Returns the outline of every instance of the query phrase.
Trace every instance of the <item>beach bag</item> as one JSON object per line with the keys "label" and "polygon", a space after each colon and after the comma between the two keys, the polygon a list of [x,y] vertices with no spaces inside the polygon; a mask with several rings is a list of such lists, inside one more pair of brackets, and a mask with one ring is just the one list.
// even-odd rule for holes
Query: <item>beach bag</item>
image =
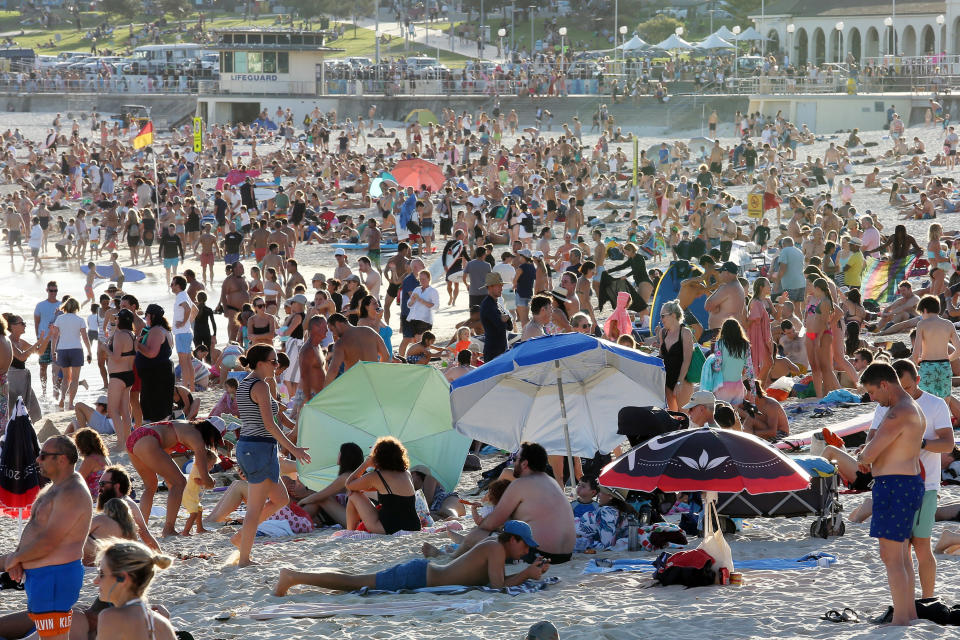
{"label": "beach bag", "polygon": [[688,587],[710,586],[716,583],[716,572],[713,568],[714,562],[713,558],[701,550],[682,551],[672,554],[661,554],[654,563],[657,568],[653,578],[663,586],[675,585],[679,584]]}
{"label": "beach bag", "polygon": [[707,552],[714,560],[714,568],[718,570],[726,568],[729,572],[733,572],[733,567],[732,553],[723,536],[723,529],[716,511],[716,504],[711,502],[706,504],[703,517],[704,527],[704,533],[702,541],[698,549]]}
{"label": "beach bag", "polygon": [[693,384],[697,384],[701,382],[702,372],[703,366],[706,360],[703,350],[696,344],[694,344],[689,367],[686,375],[685,380]]}
{"label": "beach bag", "polygon": [[419,235],[421,231],[421,227],[419,223],[411,219],[406,226],[407,230],[413,235]]}

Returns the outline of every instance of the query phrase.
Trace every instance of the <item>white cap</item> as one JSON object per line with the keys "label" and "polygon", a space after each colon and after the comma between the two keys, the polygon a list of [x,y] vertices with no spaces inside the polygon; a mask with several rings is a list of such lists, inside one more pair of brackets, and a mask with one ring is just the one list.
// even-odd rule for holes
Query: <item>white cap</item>
{"label": "white cap", "polygon": [[337,248],[334,253],[334,256],[347,256],[346,251],[342,248]]}
{"label": "white cap", "polygon": [[715,407],[716,401],[716,396],[711,392],[702,390],[694,393],[689,402],[681,408],[688,410],[696,406],[708,406],[712,408]]}

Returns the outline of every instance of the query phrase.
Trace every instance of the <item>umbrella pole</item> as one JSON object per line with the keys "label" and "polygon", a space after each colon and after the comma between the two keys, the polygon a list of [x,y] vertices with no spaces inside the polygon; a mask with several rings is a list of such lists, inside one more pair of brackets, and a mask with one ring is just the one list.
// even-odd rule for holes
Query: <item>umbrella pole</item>
{"label": "umbrella pole", "polygon": [[575,470],[572,453],[569,432],[569,427],[565,404],[562,379],[562,373],[559,358],[555,363],[557,379],[558,393],[564,437],[566,446],[567,460],[569,468],[569,473],[570,483],[572,487],[576,486]]}
{"label": "umbrella pole", "polygon": [[17,520],[18,526],[17,539],[19,540],[22,534],[23,524],[23,508],[18,508],[18,516]]}

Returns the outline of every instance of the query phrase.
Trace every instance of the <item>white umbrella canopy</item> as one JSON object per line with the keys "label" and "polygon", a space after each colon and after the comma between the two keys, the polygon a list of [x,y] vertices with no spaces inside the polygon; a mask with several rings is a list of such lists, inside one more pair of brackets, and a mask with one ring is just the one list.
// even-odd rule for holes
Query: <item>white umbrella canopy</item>
{"label": "white umbrella canopy", "polygon": [[664,40],[656,45],[657,49],[668,50],[673,50],[677,49],[686,50],[690,50],[694,48],[692,44],[674,33]]}
{"label": "white umbrella canopy", "polygon": [[712,34],[721,38],[728,41],[732,41],[736,39],[736,35],[729,29],[724,25],[723,25]]}
{"label": "white umbrella canopy", "polygon": [[734,49],[736,46],[716,34],[712,34],[702,41],[696,44],[696,47],[702,49],[714,50],[719,49]]}
{"label": "white umbrella canopy", "polygon": [[636,34],[631,39],[616,48],[626,51],[630,51],[639,50],[651,46],[643,40]]}
{"label": "white umbrella canopy", "polygon": [[752,26],[741,32],[741,33],[737,39],[741,40],[754,41],[761,41],[766,39]]}

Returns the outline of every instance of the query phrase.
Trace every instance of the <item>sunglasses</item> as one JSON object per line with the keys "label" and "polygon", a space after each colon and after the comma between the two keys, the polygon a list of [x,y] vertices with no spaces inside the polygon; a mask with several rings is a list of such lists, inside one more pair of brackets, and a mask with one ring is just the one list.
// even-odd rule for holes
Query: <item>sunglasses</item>
{"label": "sunglasses", "polygon": [[66,455],[58,452],[49,452],[41,451],[38,456],[40,460],[44,460],[48,457],[54,456],[53,457]]}
{"label": "sunglasses", "polygon": [[112,485],[116,484],[115,482],[106,480],[100,480],[98,483],[101,488]]}
{"label": "sunglasses", "polygon": [[265,304],[258,304],[254,306],[257,308],[264,308],[265,306]]}
{"label": "sunglasses", "polygon": [[47,289],[47,292],[51,293],[55,293],[58,292],[58,289],[54,288],[50,289]]}

